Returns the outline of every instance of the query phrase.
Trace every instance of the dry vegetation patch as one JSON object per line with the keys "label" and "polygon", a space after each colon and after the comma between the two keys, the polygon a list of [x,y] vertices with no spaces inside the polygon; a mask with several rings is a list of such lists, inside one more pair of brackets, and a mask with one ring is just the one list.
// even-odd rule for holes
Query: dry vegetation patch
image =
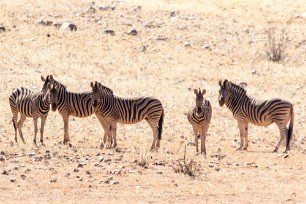
{"label": "dry vegetation patch", "polygon": [[[306,68],[305,17],[306,7],[304,1],[214,1],[183,0],[173,1],[162,0],[152,1],[97,1],[94,6],[87,1],[0,1],[0,23],[1,27],[0,38],[1,103],[0,140],[0,203],[34,203],[93,202],[138,203],[142,202],[161,203],[201,203],[205,202],[220,203],[281,203],[305,203],[305,170],[306,148],[305,107],[306,87],[305,76]],[[99,149],[103,134],[102,128],[95,116],[84,118],[70,118],[69,129],[72,148],[58,143],[63,140],[63,124],[61,116],[56,112],[50,112],[45,127],[45,145],[37,148],[32,144],[34,132],[32,119],[27,119],[23,128],[26,144],[14,143],[14,132],[8,100],[12,88],[23,86],[38,91],[43,87],[39,76],[52,74],[57,80],[66,85],[68,90],[76,92],[90,91],[90,81],[98,81],[112,89],[120,97],[153,96],[161,100],[165,110],[164,127],[160,150],[156,152],[148,152],[153,139],[151,129],[145,121],[134,125],[117,125],[118,149]],[[247,93],[256,99],[285,98],[293,103],[295,112],[294,135],[289,155],[271,153],[279,135],[277,127],[273,125],[266,128],[250,125],[249,130],[250,147],[248,152],[235,152],[239,139],[239,129],[229,110],[218,106],[218,80],[225,78],[234,82],[243,81],[248,82]],[[194,103],[192,90],[199,87],[207,89],[206,96],[212,104],[212,119],[206,142],[207,158],[195,154],[195,147],[187,145],[186,152],[182,151],[188,143],[193,140],[192,129],[185,114]],[[288,37],[286,41],[286,59],[276,64],[267,58],[266,51],[269,41],[266,31],[271,21],[277,28],[288,27]],[[77,31],[61,30],[54,26],[35,24],[40,19],[55,22],[68,22],[77,25]],[[194,176],[174,172],[173,161],[186,166],[196,164]]]}

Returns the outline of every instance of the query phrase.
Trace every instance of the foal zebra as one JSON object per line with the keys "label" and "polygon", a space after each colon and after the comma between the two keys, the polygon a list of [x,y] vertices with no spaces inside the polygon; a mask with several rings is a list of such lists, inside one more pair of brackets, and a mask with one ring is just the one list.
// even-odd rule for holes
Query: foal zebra
{"label": "foal zebra", "polygon": [[[25,142],[22,131],[22,127],[26,117],[32,117],[34,122],[34,131],[35,135],[33,141],[36,146],[36,138],[38,130],[37,123],[39,118],[41,118],[41,124],[40,135],[41,133],[40,141],[43,145],[43,137],[44,127],[50,107],[49,97],[49,93],[44,87],[39,93],[35,93],[27,88],[21,87],[19,88],[14,88],[9,98],[10,107],[13,114],[12,120],[15,132],[15,140],[17,143],[17,129],[22,140],[24,144]],[[47,80],[41,75],[42,82]],[[17,121],[18,117],[18,113],[20,113],[20,118],[18,122]]]}
{"label": "foal zebra", "polygon": [[[92,103],[91,96],[91,92],[76,93],[68,91],[64,85],[55,80],[52,75],[48,76],[44,86],[47,86],[50,92],[51,104],[52,110],[54,111],[58,110],[62,117],[64,122],[64,138],[63,143],[66,144],[70,141],[68,128],[69,116],[73,116],[82,118],[91,116],[95,111],[95,110],[91,103]],[[103,122],[102,124],[103,128],[105,127]]]}
{"label": "foal zebra", "polygon": [[[150,150],[160,147],[160,142],[162,133],[162,129],[164,114],[164,110],[161,102],[157,99],[150,97],[146,97],[127,99],[115,96],[114,96],[112,90],[97,82],[93,83],[91,81],[93,106],[95,107],[97,117],[107,122],[110,128],[105,129],[107,135],[111,135],[110,138],[113,144],[113,148],[117,146],[116,135],[117,123],[130,124],[134,124],[139,122],[145,119],[152,129],[154,139]],[[109,134],[108,132],[112,132]]]}
{"label": "foal zebra", "polygon": [[[278,126],[280,133],[280,138],[273,152],[277,152],[281,143],[286,136],[286,147],[285,152],[290,151],[290,142],[293,132],[294,118],[293,105],[289,102],[282,99],[275,99],[264,101],[259,103],[254,100],[246,95],[246,90],[239,86],[234,84],[229,81],[225,79],[222,83],[221,79],[219,82],[220,89],[219,94],[219,105],[222,106],[225,104],[232,111],[234,118],[238,121],[238,125],[240,132],[240,147],[236,150],[247,150],[248,144],[248,124],[250,123],[261,126],[268,126],[274,122]],[[289,128],[287,129],[286,125],[290,120]]]}
{"label": "foal zebra", "polygon": [[198,154],[198,140],[200,137],[201,141],[201,155],[203,152],[205,156],[206,155],[206,151],[205,142],[208,130],[212,115],[212,108],[210,102],[204,99],[205,98],[203,97],[206,92],[205,88],[204,90],[203,88],[202,93],[200,87],[199,90],[195,89],[194,88],[194,92],[196,96],[196,106],[190,110],[187,116],[189,123],[192,125],[194,133],[195,139],[196,151]]}

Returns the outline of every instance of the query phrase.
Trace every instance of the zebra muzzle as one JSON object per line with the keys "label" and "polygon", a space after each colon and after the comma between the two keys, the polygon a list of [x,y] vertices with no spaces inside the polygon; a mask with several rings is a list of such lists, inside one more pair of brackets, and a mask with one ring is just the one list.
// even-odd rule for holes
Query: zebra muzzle
{"label": "zebra muzzle", "polygon": [[52,111],[56,111],[57,107],[57,105],[56,104],[52,104]]}

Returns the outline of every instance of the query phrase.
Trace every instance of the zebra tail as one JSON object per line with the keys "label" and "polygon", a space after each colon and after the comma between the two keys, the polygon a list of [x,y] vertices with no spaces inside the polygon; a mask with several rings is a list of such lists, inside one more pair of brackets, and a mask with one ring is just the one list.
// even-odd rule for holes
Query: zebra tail
{"label": "zebra tail", "polygon": [[161,140],[162,132],[163,127],[161,126],[163,126],[164,112],[163,110],[162,112],[159,120],[158,127],[158,139]]}
{"label": "zebra tail", "polygon": [[292,136],[293,132],[294,118],[293,106],[292,105],[290,112],[291,117],[288,131],[286,146],[286,149],[290,150],[290,143]]}

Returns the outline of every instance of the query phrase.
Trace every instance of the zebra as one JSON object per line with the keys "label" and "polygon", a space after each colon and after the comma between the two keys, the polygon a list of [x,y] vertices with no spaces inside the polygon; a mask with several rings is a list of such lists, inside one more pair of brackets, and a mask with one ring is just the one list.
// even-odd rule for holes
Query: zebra
{"label": "zebra", "polygon": [[151,151],[155,149],[160,148],[160,142],[162,134],[163,123],[164,115],[164,110],[162,104],[158,99],[151,97],[130,98],[128,99],[119,97],[114,95],[112,90],[95,81],[95,83],[91,82],[90,85],[92,89],[92,94],[93,106],[96,110],[96,114],[99,119],[103,118],[108,124],[110,128],[105,129],[106,132],[112,132],[107,134],[112,141],[112,147],[117,147],[116,135],[117,123],[128,124],[134,124],[144,120],[149,124],[152,129],[153,133],[153,142],[151,147]]}
{"label": "zebra", "polygon": [[[44,145],[43,141],[43,137],[44,127],[47,117],[50,108],[49,93],[44,86],[40,92],[36,93],[29,89],[22,87],[18,88],[14,88],[9,98],[9,102],[11,110],[13,115],[12,119],[13,125],[15,132],[15,142],[17,142],[17,129],[22,140],[24,144],[25,142],[22,131],[22,126],[27,116],[33,118],[34,124],[34,137],[33,141],[36,146],[36,138],[38,130],[37,123],[39,118],[41,118],[41,124],[40,135],[41,133],[40,141],[42,145]],[[47,80],[41,75],[42,82]],[[19,112],[20,114],[20,118],[18,122],[17,121]]]}
{"label": "zebra", "polygon": [[[240,132],[240,147],[236,150],[247,150],[248,146],[248,124],[251,123],[255,125],[264,126],[268,126],[274,122],[278,126],[280,133],[280,138],[275,147],[273,152],[277,152],[282,141],[286,138],[286,145],[285,153],[290,150],[290,141],[292,137],[294,121],[294,116],[293,105],[289,102],[282,99],[276,98],[271,100],[267,100],[262,102],[257,102],[253,99],[246,95],[246,90],[240,86],[234,84],[226,79],[223,82],[219,80],[220,91],[219,89],[219,104],[221,107],[225,104],[232,112],[234,117],[237,121]],[[289,128],[286,127],[290,120]]]}
{"label": "zebra", "polygon": [[[95,113],[95,110],[91,103],[92,103],[91,97],[92,97],[91,92],[76,93],[67,91],[66,86],[55,80],[52,75],[49,75],[43,87],[47,87],[50,93],[51,107],[52,111],[58,111],[61,115],[64,122],[64,137],[63,144],[68,144],[70,141],[68,128],[69,116],[73,116],[83,118],[88,117]],[[104,129],[108,129],[103,121],[101,123]],[[108,136],[104,135],[104,139]]]}
{"label": "zebra", "polygon": [[210,102],[203,97],[207,90],[203,89],[201,93],[201,89],[199,88],[198,90],[194,88],[194,92],[196,96],[196,106],[190,110],[188,114],[187,113],[187,118],[189,122],[192,126],[194,132],[195,140],[196,152],[198,153],[199,152],[198,147],[198,140],[200,137],[201,141],[201,154],[202,154],[206,155],[206,151],[205,142],[208,130],[212,115],[212,108]]}

